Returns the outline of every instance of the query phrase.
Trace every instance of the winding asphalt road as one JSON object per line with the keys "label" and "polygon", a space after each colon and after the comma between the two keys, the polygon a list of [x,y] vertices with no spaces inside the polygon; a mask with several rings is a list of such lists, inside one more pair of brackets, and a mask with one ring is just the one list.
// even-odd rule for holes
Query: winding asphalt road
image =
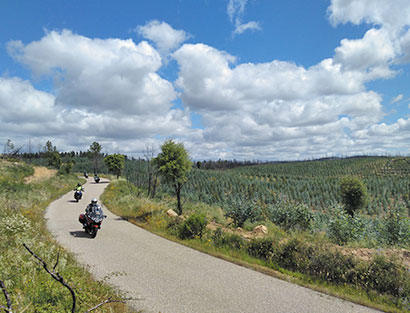
{"label": "winding asphalt road", "polygon": [[111,284],[125,292],[127,296],[140,299],[131,301],[130,305],[145,312],[178,313],[237,313],[241,312],[258,313],[266,312],[285,313],[297,313],[380,312],[316,292],[207,255],[152,234],[114,215],[105,208],[104,212],[108,217],[103,221],[102,228],[95,239],[91,239],[82,229],[82,225],[78,221],[78,216],[94,196],[98,198],[109,182],[103,179],[98,185],[90,178],[85,186],[85,194],[78,204],[74,200],[72,191],[51,204],[46,211],[47,224],[50,231],[63,246],[75,254],[81,263],[88,266],[91,273],[99,280],[105,279]]}

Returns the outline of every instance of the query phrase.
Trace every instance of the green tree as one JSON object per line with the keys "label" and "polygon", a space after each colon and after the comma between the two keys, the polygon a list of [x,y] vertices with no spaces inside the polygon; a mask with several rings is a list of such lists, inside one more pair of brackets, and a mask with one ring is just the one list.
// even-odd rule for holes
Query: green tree
{"label": "green tree", "polygon": [[47,164],[57,169],[60,169],[62,162],[61,156],[60,155],[55,145],[54,147],[52,143],[50,140],[48,140],[43,148],[44,153],[47,160]]}
{"label": "green tree", "polygon": [[90,156],[93,160],[94,169],[94,173],[98,173],[99,161],[101,155],[100,155],[102,148],[102,147],[99,143],[94,141],[90,146],[88,151],[89,151]]}
{"label": "green tree", "polygon": [[347,176],[342,179],[340,183],[340,191],[343,204],[346,211],[351,217],[355,217],[354,216],[355,211],[362,208],[366,206],[368,202],[368,198],[367,189],[364,183],[357,177]]}
{"label": "green tree", "polygon": [[184,184],[188,180],[187,176],[192,167],[192,163],[189,159],[188,153],[182,143],[176,143],[172,140],[167,140],[161,147],[161,151],[156,158],[153,159],[155,165],[157,166],[158,170],[168,183],[172,184],[174,188],[177,198],[177,202],[178,214],[181,215],[182,213],[181,194],[181,190]]}
{"label": "green tree", "polygon": [[125,156],[121,154],[111,154],[113,155],[109,155],[104,158],[104,161],[110,171],[113,173],[119,178],[120,175],[125,163]]}

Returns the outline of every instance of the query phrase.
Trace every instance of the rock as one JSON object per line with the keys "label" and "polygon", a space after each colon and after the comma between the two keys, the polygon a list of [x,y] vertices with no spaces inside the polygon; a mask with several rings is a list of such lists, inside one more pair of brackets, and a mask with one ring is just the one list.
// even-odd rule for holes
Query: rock
{"label": "rock", "polygon": [[166,212],[169,217],[173,217],[174,218],[178,217],[178,214],[174,211],[171,209],[170,209]]}
{"label": "rock", "polygon": [[260,225],[256,226],[253,230],[253,233],[256,235],[266,235],[268,234],[268,230],[266,226],[262,225]]}

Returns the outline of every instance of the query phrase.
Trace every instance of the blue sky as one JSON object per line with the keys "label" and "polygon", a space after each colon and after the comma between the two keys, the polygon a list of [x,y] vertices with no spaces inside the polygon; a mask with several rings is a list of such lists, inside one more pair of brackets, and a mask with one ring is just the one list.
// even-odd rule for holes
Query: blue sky
{"label": "blue sky", "polygon": [[410,2],[403,0],[387,3],[383,0],[300,0],[278,1],[255,0],[103,1],[40,1],[5,0],[0,3],[0,143],[11,139],[15,145],[36,150],[49,139],[61,150],[86,150],[93,141],[101,142],[106,153],[120,152],[139,157],[148,146],[158,150],[163,139],[171,138],[184,143],[193,159],[240,159],[283,160],[366,154],[409,154],[410,124],[410,76]]}

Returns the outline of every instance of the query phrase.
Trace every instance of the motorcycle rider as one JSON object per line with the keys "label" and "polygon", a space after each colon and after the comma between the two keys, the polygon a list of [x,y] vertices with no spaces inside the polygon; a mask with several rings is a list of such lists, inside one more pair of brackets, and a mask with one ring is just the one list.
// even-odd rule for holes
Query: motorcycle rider
{"label": "motorcycle rider", "polygon": [[95,198],[94,197],[91,201],[91,203],[87,205],[85,212],[86,210],[86,215],[89,215],[94,213],[96,209],[98,209],[102,210],[100,205],[97,202],[99,201]]}
{"label": "motorcycle rider", "polygon": [[78,191],[83,192],[85,191],[83,187],[79,182],[76,187],[75,186],[74,191]]}

